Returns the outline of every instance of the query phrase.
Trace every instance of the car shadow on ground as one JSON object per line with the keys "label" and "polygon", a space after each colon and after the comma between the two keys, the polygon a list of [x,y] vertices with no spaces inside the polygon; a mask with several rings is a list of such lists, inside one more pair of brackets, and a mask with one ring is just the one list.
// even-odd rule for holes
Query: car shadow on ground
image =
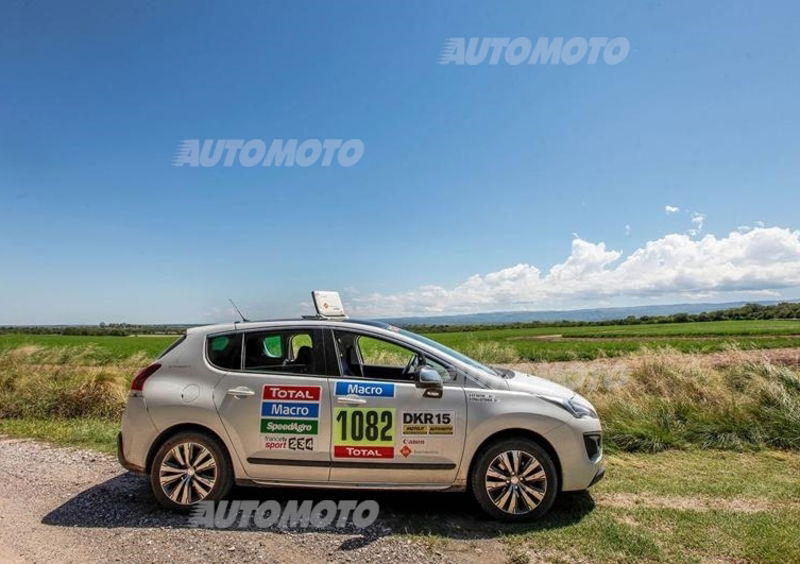
{"label": "car shadow on ground", "polygon": [[[579,522],[594,509],[594,501],[588,492],[561,494],[549,514],[535,522],[509,524],[484,518],[470,494],[462,493],[312,489],[308,488],[267,488],[235,487],[229,496],[229,500],[277,500],[283,508],[289,500],[311,500],[315,503],[322,500],[376,500],[380,507],[378,519],[365,529],[331,527],[323,529],[303,528],[290,530],[294,535],[321,531],[349,536],[341,545],[341,550],[352,550],[366,545],[381,537],[396,534],[433,534],[452,539],[487,539],[509,534],[561,528]],[[79,493],[43,517],[42,523],[53,526],[97,528],[195,528],[187,515],[173,513],[161,508],[154,500],[146,477],[126,472]],[[233,526],[225,531],[246,533],[260,531],[252,526],[242,529]],[[266,531],[287,532],[276,527]]]}

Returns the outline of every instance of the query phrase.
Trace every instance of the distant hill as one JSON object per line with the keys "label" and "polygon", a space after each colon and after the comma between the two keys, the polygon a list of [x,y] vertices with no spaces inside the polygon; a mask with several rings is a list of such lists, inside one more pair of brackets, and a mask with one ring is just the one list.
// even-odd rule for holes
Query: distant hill
{"label": "distant hill", "polygon": [[676,304],[645,306],[599,308],[570,310],[524,311],[490,312],[484,313],[396,318],[381,319],[392,324],[405,326],[448,325],[499,325],[519,323],[568,321],[589,322],[620,320],[629,317],[637,317],[648,316],[652,317],[672,315],[680,313],[693,314],[739,308],[752,303],[767,306],[787,302],[783,300],[782,302],[774,301]]}

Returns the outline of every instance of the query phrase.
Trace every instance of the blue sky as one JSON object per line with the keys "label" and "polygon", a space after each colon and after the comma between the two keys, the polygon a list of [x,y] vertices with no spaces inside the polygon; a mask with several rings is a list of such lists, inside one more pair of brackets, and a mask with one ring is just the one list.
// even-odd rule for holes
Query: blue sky
{"label": "blue sky", "polygon": [[[226,299],[232,296],[252,318],[301,313],[311,288],[338,289],[364,315],[584,307],[682,301],[800,297],[799,175],[800,76],[797,72],[800,6],[791,2],[494,3],[474,2],[133,3],[9,1],[0,10],[0,323],[203,322],[231,318]],[[183,139],[290,139],[362,139],[366,152],[353,167],[174,167],[170,162]],[[617,65],[440,65],[436,60],[450,37],[625,37],[631,46],[626,59]]]}

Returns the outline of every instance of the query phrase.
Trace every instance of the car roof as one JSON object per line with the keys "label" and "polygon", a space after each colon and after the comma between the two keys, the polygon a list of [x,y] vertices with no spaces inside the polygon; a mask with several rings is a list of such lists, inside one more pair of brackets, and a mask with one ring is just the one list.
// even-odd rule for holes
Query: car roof
{"label": "car roof", "polygon": [[315,316],[306,317],[258,321],[250,321],[208,325],[189,328],[186,333],[199,334],[209,334],[228,331],[276,327],[314,326],[345,326],[349,325],[390,330],[394,327],[386,322],[370,320],[324,318]]}

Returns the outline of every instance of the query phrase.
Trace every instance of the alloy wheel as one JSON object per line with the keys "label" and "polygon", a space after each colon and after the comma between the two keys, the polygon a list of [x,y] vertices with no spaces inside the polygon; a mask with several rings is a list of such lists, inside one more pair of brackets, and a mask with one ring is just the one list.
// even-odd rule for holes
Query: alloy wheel
{"label": "alloy wheel", "polygon": [[181,505],[190,505],[205,499],[213,489],[217,478],[217,462],[209,449],[202,445],[194,442],[183,442],[173,447],[162,460],[159,470],[159,479],[162,490],[167,497],[174,502]]}
{"label": "alloy wheel", "polygon": [[544,468],[534,456],[527,452],[520,450],[510,450],[498,454],[489,465],[485,477],[485,484],[486,490],[491,500],[497,508],[506,513],[514,515],[522,515],[534,510],[541,503],[547,490],[547,480]]}

